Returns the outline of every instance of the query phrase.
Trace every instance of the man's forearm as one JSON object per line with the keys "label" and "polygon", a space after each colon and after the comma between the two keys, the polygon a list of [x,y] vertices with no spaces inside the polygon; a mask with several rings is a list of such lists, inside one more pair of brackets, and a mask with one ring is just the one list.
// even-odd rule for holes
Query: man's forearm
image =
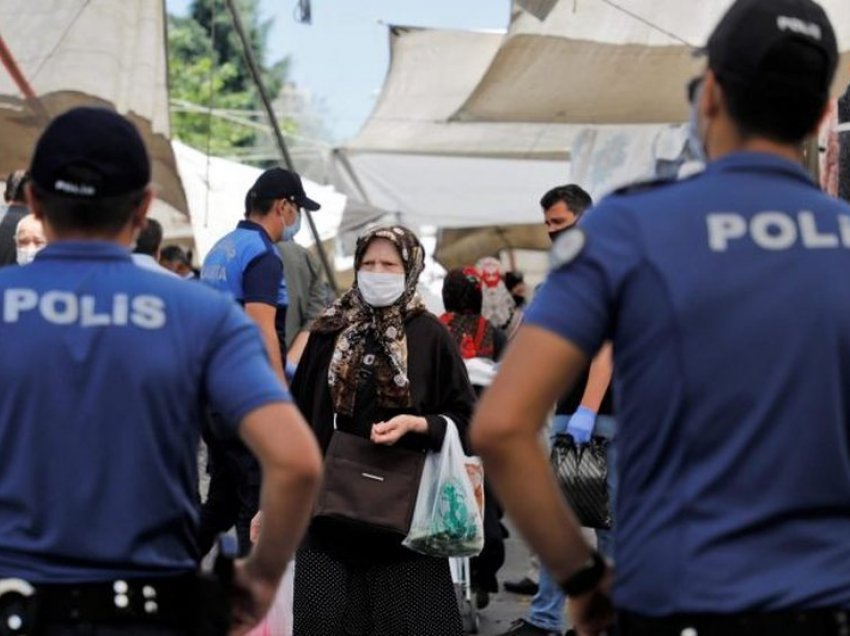
{"label": "man's forearm", "polygon": [[285,378],[284,370],[280,347],[280,344],[276,330],[274,326],[260,325],[260,330],[270,363],[275,372],[284,384],[287,385]]}
{"label": "man's forearm", "polygon": [[506,354],[500,372],[478,405],[471,431],[471,440],[474,448],[482,457],[487,475],[506,511],[536,553],[542,558],[557,580],[564,580],[585,564],[590,552],[579,527],[560,492],[543,446],[540,442],[540,434],[556,399],[569,388],[588,361],[582,350],[572,343],[536,326],[524,326]]}
{"label": "man's forearm", "polygon": [[305,330],[306,331],[301,331],[296,335],[287,351],[287,358],[294,364],[298,364],[305,348],[309,337],[309,332]]}
{"label": "man's forearm", "polygon": [[607,341],[599,351],[591,363],[588,380],[580,405],[598,414],[598,412],[611,381],[613,370],[613,356],[611,343]]}
{"label": "man's forearm", "polygon": [[273,369],[285,386],[287,386],[279,339],[275,325],[277,313],[277,307],[258,302],[245,303],[245,311],[258,327],[271,365]]}
{"label": "man's forearm", "polygon": [[321,455],[315,438],[294,405],[280,405],[274,404],[259,409],[250,415],[241,428],[242,438],[260,461],[263,477],[260,504],[263,515],[259,536],[246,562],[262,579],[275,580],[282,572],[298,545],[310,519],[315,497],[321,478]]}
{"label": "man's forearm", "polygon": [[306,529],[314,503],[314,496],[317,480],[289,474],[282,471],[264,471],[260,508],[264,512],[259,537],[250,554],[251,563],[266,573],[281,573],[293,555]]}
{"label": "man's forearm", "polygon": [[[488,480],[519,531],[553,574],[555,581],[565,580],[587,561],[591,549],[585,542],[579,526],[564,500],[550,467],[547,454],[536,437],[512,438],[509,443],[491,449],[484,453]],[[535,484],[534,488],[528,488],[528,484]]]}

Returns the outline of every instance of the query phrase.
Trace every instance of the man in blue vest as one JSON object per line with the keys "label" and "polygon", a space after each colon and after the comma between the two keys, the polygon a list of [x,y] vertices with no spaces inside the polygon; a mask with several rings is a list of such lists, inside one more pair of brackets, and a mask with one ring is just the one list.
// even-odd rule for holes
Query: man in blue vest
{"label": "man in blue vest", "polygon": [[[306,196],[300,177],[295,173],[275,166],[262,173],[248,192],[245,201],[245,220],[216,243],[205,258],[201,272],[201,281],[224,293],[244,308],[245,312],[258,326],[269,358],[280,379],[284,384],[285,342],[277,334],[284,333],[288,300],[282,260],[274,243],[294,235],[300,226],[301,208],[317,211],[321,205]],[[210,480],[208,496],[202,508],[199,540],[201,551],[205,553],[211,548],[217,534],[235,525],[241,554],[246,554],[250,549],[250,522],[259,509],[260,469],[252,454],[238,439],[223,439],[211,430],[217,427],[218,413],[211,414],[211,428],[204,437],[208,447]]]}
{"label": "man in blue vest", "polygon": [[284,375],[285,344],[280,342],[277,332],[284,333],[288,300],[282,260],[275,246],[275,242],[291,239],[300,227],[301,208],[313,211],[320,209],[320,205],[306,196],[299,174],[275,166],[261,174],[246,195],[245,210],[246,219],[238,224],[237,228],[218,241],[205,258],[201,272],[201,281],[229,295],[240,304],[260,328],[270,360],[282,379]]}
{"label": "man in blue vest", "polygon": [[[736,0],[712,33],[707,46],[708,61],[695,104],[694,135],[709,160],[705,172],[681,181],[632,187],[605,199],[553,245],[552,268],[478,413],[471,435],[504,506],[571,599],[571,612],[580,635],[600,634],[610,629],[616,605],[618,633],[626,636],[835,635],[848,633],[850,600],[850,300],[845,277],[850,268],[850,206],[819,191],[801,165],[802,142],[816,131],[827,105],[838,58],[835,33],[822,7],[810,0]],[[616,574],[584,543],[536,439],[551,404],[607,339],[613,340],[620,480],[616,513]]]}
{"label": "man in blue vest", "polygon": [[173,634],[197,632],[197,617],[216,608],[199,607],[197,530],[197,448],[205,402],[221,413],[228,433],[242,437],[263,466],[265,526],[253,553],[234,568],[234,628],[245,628],[258,621],[269,606],[283,569],[309,517],[321,465],[315,441],[269,364],[256,329],[231,302],[210,290],[136,267],[129,250],[152,201],[149,158],[136,127],[112,110],[78,107],[56,118],[39,138],[32,160],[29,199],[33,214],[42,221],[49,243],[29,266],[0,270],[0,387],[0,624],[7,633],[130,633]]}

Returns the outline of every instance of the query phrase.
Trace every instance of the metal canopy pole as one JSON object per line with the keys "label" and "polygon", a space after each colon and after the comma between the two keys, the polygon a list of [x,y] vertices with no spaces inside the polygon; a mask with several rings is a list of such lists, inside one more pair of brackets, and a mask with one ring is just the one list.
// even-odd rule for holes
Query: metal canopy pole
{"label": "metal canopy pole", "polygon": [[14,82],[38,117],[45,126],[50,120],[49,115],[32,87],[24,75],[7,45],[1,35],[0,38],[0,60]]}
{"label": "metal canopy pole", "polygon": [[[249,41],[245,32],[234,0],[224,0],[231,15],[231,20],[242,45],[244,57],[255,83],[262,101],[275,137],[278,148],[285,164],[289,170],[294,172],[294,166],[265,87]],[[311,214],[308,210],[301,210],[307,219],[310,230],[315,240],[318,253],[330,285],[335,295],[340,296],[334,273],[326,254],[317,229]]]}

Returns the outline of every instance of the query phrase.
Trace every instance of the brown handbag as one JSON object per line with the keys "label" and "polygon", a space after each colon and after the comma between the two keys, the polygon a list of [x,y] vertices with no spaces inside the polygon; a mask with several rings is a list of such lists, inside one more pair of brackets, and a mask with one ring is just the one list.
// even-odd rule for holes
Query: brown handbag
{"label": "brown handbag", "polygon": [[409,530],[425,459],[425,453],[392,446],[379,445],[366,438],[334,429],[325,457],[324,479],[314,513],[316,519],[326,518],[372,528],[376,530],[406,535]]}

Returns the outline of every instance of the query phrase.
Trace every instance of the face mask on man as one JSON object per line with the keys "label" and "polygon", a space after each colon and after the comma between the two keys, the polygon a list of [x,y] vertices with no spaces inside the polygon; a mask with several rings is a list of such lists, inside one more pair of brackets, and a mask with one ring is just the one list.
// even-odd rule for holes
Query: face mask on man
{"label": "face mask on man", "polygon": [[301,218],[302,214],[300,210],[296,210],[296,218],[293,224],[289,226],[285,226],[283,231],[282,240],[285,241],[293,241],[295,236],[301,228]]}
{"label": "face mask on man", "polygon": [[387,307],[395,303],[403,295],[405,288],[405,275],[398,273],[384,273],[360,271],[357,274],[357,284],[364,301],[372,307]]}
{"label": "face mask on man", "polygon": [[41,248],[34,245],[23,246],[16,249],[16,260],[19,265],[25,265],[31,263]]}

